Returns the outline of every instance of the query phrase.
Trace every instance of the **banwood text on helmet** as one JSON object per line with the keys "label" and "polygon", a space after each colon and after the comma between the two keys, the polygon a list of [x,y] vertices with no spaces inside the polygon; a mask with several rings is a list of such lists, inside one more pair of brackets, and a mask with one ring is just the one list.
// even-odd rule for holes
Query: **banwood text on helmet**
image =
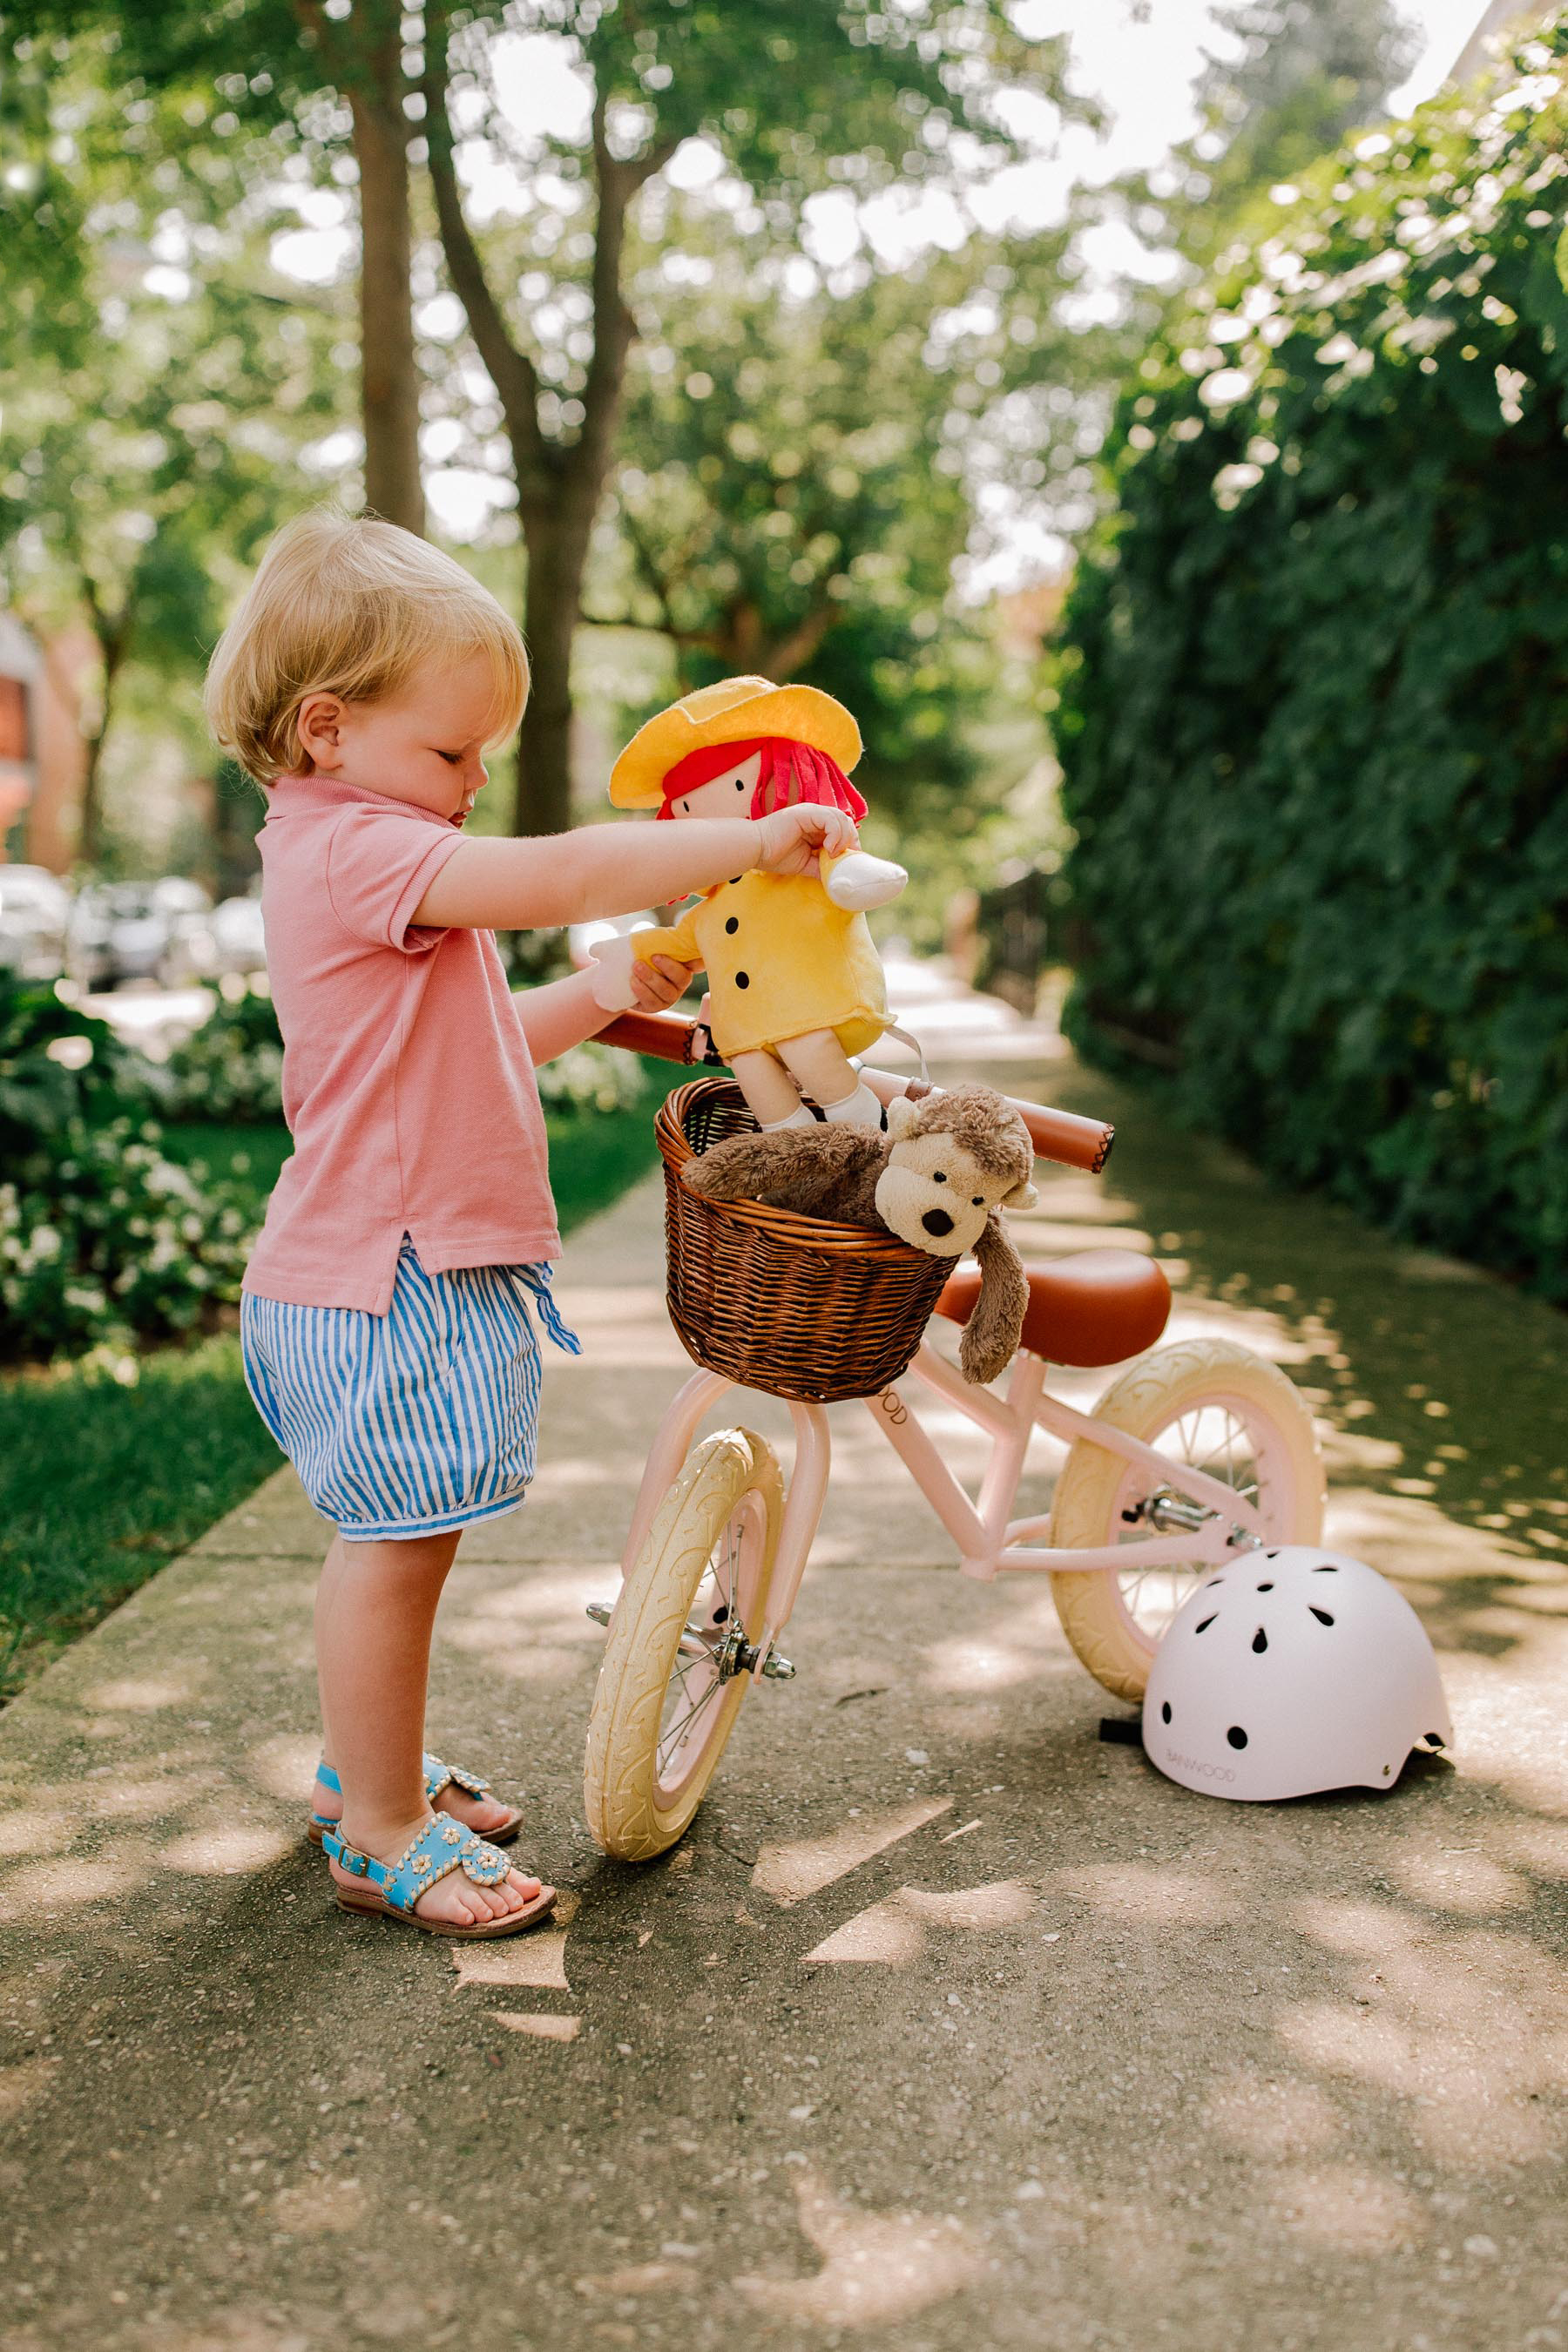
{"label": "banwood text on helmet", "polygon": [[1154,1658],[1144,1698],[1143,1743],[1151,1760],[1167,1776],[1191,1789],[1240,1801],[1274,1801],[1356,1785],[1386,1790],[1395,1783],[1413,1747],[1427,1751],[1451,1745],[1451,1723],[1432,1645],[1416,1614],[1392,1584],[1366,1564],[1342,1553],[1305,1546],[1245,1552],[1201,1585],[1174,1617]]}

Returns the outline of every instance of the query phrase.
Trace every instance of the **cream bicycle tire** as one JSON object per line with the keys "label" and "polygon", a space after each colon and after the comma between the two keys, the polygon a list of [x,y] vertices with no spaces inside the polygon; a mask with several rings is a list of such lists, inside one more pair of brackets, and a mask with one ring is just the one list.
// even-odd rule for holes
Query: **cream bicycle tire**
{"label": "cream bicycle tire", "polygon": [[650,1860],[675,1843],[687,1829],[711,1780],[750,1683],[750,1673],[739,1672],[693,1707],[694,1716],[710,1709],[699,1740],[674,1780],[661,1765],[664,1716],[693,1601],[727,1533],[741,1524],[731,1588],[745,1598],[745,1633],[759,1637],[778,1540],[783,1489],[779,1465],[769,1444],[754,1433],[736,1428],[710,1437],[692,1450],[659,1504],[614,1612],[591,1713],[584,1764],[584,1798],[589,1832],[607,1855],[625,1861]]}
{"label": "cream bicycle tire", "polygon": [[[1111,1385],[1094,1410],[1094,1416],[1147,1443],[1158,1444],[1163,1433],[1203,1412],[1224,1409],[1241,1421],[1258,1451],[1258,1508],[1271,1542],[1311,1544],[1321,1539],[1325,1479],[1310,1408],[1283,1372],[1235,1340],[1200,1338],[1163,1348],[1134,1364]],[[1141,1701],[1159,1638],[1138,1621],[1129,1601],[1127,1580],[1116,1571],[1058,1571],[1050,1574],[1053,1598],[1067,1638],[1088,1671],[1113,1696]],[[1085,1438],[1074,1443],[1058,1482],[1051,1520],[1051,1545],[1064,1549],[1108,1547],[1127,1530],[1121,1515],[1129,1483],[1142,1475],[1123,1458]]]}

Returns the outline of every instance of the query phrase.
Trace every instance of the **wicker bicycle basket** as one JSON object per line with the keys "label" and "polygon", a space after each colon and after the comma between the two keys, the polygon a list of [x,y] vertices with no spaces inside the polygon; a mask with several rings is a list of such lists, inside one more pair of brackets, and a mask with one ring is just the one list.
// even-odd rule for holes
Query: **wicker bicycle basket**
{"label": "wicker bicycle basket", "polygon": [[707,1077],[676,1088],[657,1115],[657,1136],[665,1168],[668,1301],[671,1321],[696,1362],[752,1388],[783,1397],[827,1402],[876,1394],[904,1371],[912,1359],[952,1265],[867,1227],[827,1222],[752,1202],[717,1202],[692,1192],[681,1182],[681,1170],[695,1154],[755,1124],[736,1085]]}

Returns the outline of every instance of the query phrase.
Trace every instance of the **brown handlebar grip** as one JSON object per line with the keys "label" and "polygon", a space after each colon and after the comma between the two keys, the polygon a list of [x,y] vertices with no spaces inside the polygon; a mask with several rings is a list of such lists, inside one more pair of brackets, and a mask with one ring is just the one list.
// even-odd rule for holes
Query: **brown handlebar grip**
{"label": "brown handlebar grip", "polygon": [[1039,1157],[1097,1174],[1103,1171],[1114,1140],[1115,1128],[1084,1116],[1008,1097],[1012,1108],[1022,1116]]}
{"label": "brown handlebar grip", "polygon": [[[1103,1171],[1114,1140],[1115,1128],[1084,1117],[1015,1097],[1003,1097],[1024,1121],[1038,1157],[1098,1174]],[[912,1078],[904,1089],[911,1099],[919,1100],[942,1090],[927,1082]],[[864,1073],[867,1076],[887,1078],[887,1073]],[[889,1097],[879,1088],[884,1101]]]}
{"label": "brown handlebar grip", "polygon": [[679,1013],[630,1010],[618,1014],[596,1034],[599,1041],[651,1057],[685,1065],[691,1063],[698,1024]]}

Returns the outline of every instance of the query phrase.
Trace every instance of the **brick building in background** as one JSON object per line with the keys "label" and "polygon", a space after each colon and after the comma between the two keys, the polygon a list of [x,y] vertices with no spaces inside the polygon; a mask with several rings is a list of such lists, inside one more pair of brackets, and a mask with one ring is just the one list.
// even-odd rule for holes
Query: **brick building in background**
{"label": "brick building in background", "polygon": [[97,658],[90,632],[75,623],[42,643],[9,614],[0,610],[0,862],[14,859],[65,874],[71,866],[86,755],[79,722],[81,697]]}

